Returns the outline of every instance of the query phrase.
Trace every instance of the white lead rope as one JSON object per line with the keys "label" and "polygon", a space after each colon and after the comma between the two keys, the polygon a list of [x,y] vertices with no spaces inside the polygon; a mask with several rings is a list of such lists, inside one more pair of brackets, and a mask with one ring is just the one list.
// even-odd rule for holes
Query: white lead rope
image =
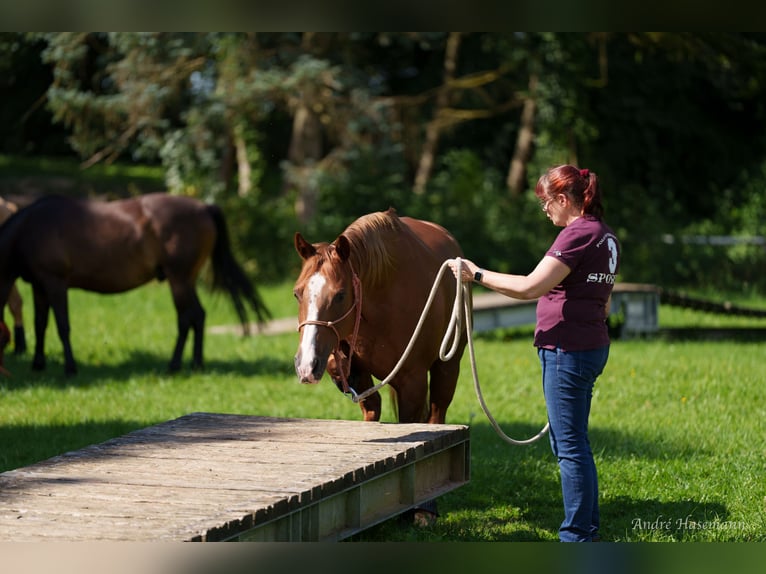
{"label": "white lead rope", "polygon": [[[545,435],[549,427],[548,422],[539,433],[532,437],[524,440],[513,439],[505,434],[489,411],[480,388],[473,343],[470,299],[467,295],[469,286],[461,281],[461,273],[457,273],[457,281],[456,292],[451,317],[440,347],[439,359],[446,362],[452,358],[457,350],[460,340],[462,323],[465,319],[465,325],[474,386],[481,407],[498,435],[507,442],[514,445],[524,445],[533,443]],[[398,372],[409,355],[414,344],[418,337],[436,294],[442,277],[449,264],[450,260],[446,260],[440,268],[413,334],[401,357],[389,375],[379,384],[359,394],[351,389],[351,400],[357,404],[390,382]],[[461,258],[455,258],[459,270],[463,268]],[[445,350],[451,336],[452,344],[449,352]]]}

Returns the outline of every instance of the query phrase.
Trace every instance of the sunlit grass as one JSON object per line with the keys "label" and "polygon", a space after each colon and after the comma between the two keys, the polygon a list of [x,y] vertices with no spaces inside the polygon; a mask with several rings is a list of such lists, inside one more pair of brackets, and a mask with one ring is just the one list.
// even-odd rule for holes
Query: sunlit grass
{"label": "sunlit grass", "polygon": [[[766,541],[766,484],[762,481],[766,468],[766,391],[762,382],[763,343],[759,342],[651,340],[614,341],[608,366],[596,385],[591,422],[591,437],[600,476],[603,537],[620,541]],[[298,384],[292,366],[298,333],[270,336],[206,335],[206,369],[198,374],[189,370],[189,348],[182,373],[171,376],[166,371],[175,336],[175,314],[166,284],[151,284],[122,295],[102,296],[72,290],[70,296],[73,347],[80,371],[75,378],[64,378],[60,344],[52,320],[47,334],[48,368],[43,374],[30,371],[31,356],[6,358],[14,378],[0,380],[0,470],[16,468],[156,423],[199,411],[283,417],[359,420],[359,409],[325,380],[313,387]],[[395,518],[358,535],[354,540],[457,541],[555,540],[562,512],[557,468],[546,439],[526,447],[511,446],[501,440],[490,426],[474,393],[466,354],[456,395],[446,422],[471,426],[471,481],[439,499],[440,520],[433,527],[419,529]],[[526,438],[538,432],[545,422],[539,367],[528,328],[476,338],[476,350],[482,391],[494,417],[513,438]],[[236,323],[234,311],[225,297],[201,290],[209,327]],[[289,283],[260,287],[275,316],[290,316],[296,311]],[[30,343],[34,343],[30,304],[25,307]],[[388,397],[384,395],[384,420],[394,420]],[[662,307],[661,325],[676,312]],[[28,285],[22,284],[22,294],[31,302]],[[687,320],[676,315],[675,326]]]}

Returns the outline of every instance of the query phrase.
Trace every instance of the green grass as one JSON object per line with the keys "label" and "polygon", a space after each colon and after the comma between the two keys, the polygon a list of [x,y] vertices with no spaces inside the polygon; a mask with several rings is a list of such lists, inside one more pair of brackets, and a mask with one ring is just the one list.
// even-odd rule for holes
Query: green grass
{"label": "green grass", "polygon": [[[659,338],[614,342],[608,367],[597,383],[591,419],[591,436],[600,476],[603,534],[606,539],[620,541],[766,541],[766,446],[766,393],[762,377],[763,342],[712,341],[676,341]],[[298,334],[271,336],[206,335],[206,371],[191,373],[187,361],[180,375],[165,374],[175,335],[175,316],[166,284],[152,284],[122,295],[103,296],[72,290],[70,294],[72,341],[80,372],[75,378],[64,378],[60,344],[52,322],[47,337],[48,367],[44,374],[30,371],[31,353],[21,359],[8,353],[5,363],[15,376],[0,381],[0,470],[12,469],[192,412],[201,411],[301,418],[359,419],[359,410],[326,380],[316,386],[299,385],[292,364]],[[557,468],[546,439],[529,446],[510,446],[497,436],[481,410],[473,388],[466,354],[459,386],[447,422],[471,426],[471,481],[439,499],[440,520],[432,527],[416,528],[396,518],[353,537],[361,541],[555,541],[562,512]],[[476,348],[481,387],[492,413],[510,436],[523,439],[536,433],[545,421],[539,367],[528,328],[477,338]],[[210,326],[236,323],[234,313],[227,299],[200,289]],[[290,284],[260,287],[275,316],[290,316],[295,310]],[[663,307],[659,316],[662,326],[682,326],[723,320]],[[33,343],[31,303],[25,309],[29,343]],[[385,399],[383,420],[392,421],[391,406]],[[765,320],[747,319],[744,326],[765,326]],[[23,297],[31,302],[28,285],[21,283]]]}
{"label": "green grass", "polygon": [[[14,156],[0,154],[0,187],[12,194],[21,192],[28,187],[31,181],[37,182],[33,187],[37,193],[70,193],[78,196],[101,193],[116,193],[120,195],[142,191],[158,191],[164,189],[164,169],[160,166],[152,166],[118,163],[108,164],[99,163],[83,170],[79,163],[69,158]],[[19,181],[26,182],[20,189],[15,189]]]}

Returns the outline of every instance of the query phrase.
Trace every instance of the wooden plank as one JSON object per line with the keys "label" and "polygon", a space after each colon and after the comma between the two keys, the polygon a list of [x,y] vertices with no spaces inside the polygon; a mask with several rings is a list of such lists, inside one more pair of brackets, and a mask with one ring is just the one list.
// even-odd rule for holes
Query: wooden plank
{"label": "wooden plank", "polygon": [[58,540],[63,541],[110,540],[137,541],[170,540],[339,540],[469,481],[468,428],[460,425],[411,425],[195,413],[0,475],[0,541]]}

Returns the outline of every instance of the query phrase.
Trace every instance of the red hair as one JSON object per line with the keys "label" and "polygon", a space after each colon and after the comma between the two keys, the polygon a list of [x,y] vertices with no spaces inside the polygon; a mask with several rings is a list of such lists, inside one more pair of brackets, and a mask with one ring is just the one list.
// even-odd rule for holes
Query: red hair
{"label": "red hair", "polygon": [[604,211],[601,201],[601,193],[597,175],[587,169],[580,169],[571,165],[560,165],[551,168],[539,178],[535,190],[536,196],[542,199],[548,199],[561,193],[565,194],[576,207],[581,209],[582,213],[601,219]]}

